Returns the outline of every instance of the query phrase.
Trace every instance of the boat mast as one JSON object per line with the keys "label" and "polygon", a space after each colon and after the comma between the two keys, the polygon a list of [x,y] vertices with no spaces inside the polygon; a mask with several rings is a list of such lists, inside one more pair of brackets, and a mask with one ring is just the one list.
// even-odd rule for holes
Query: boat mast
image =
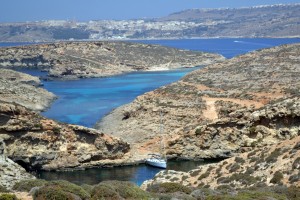
{"label": "boat mast", "polygon": [[163,128],[163,123],[162,119],[163,115],[162,111],[160,111],[160,134],[161,138],[160,143],[160,153],[163,159],[164,158],[165,160],[164,145],[164,139],[163,132],[164,126]]}

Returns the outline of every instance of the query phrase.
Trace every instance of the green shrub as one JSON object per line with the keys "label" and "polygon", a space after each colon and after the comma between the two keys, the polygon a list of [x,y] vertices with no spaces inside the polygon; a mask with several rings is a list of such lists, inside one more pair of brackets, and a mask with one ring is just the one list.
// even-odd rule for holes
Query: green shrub
{"label": "green shrub", "polygon": [[13,186],[13,190],[19,191],[28,192],[34,187],[39,187],[43,186],[48,182],[42,179],[32,179],[30,180],[23,180],[19,182],[18,182]]}
{"label": "green shrub", "polygon": [[300,179],[300,171],[298,174],[292,175],[289,177],[289,182],[292,183],[298,182]]}
{"label": "green shrub", "polygon": [[11,194],[1,194],[0,196],[0,200],[17,200],[19,199],[15,196],[17,195]]}
{"label": "green shrub", "polygon": [[68,192],[62,190],[62,188],[58,186],[45,186],[41,188],[34,194],[33,199],[36,200],[75,200],[75,196]]}
{"label": "green shrub", "polygon": [[207,170],[205,173],[199,176],[198,180],[201,180],[208,177],[210,174],[209,170],[208,172]]}
{"label": "green shrub", "polygon": [[270,181],[270,183],[276,184],[280,184],[282,179],[283,179],[283,174],[281,172],[277,171],[273,174],[275,175],[273,177]]}
{"label": "green shrub", "polygon": [[115,190],[115,189],[107,185],[105,185],[101,184],[103,185],[98,185],[94,187],[91,194],[92,198],[92,200],[105,199],[121,199],[121,196]]}
{"label": "green shrub", "polygon": [[[130,182],[122,181],[104,181],[97,185],[100,186],[105,186],[108,188],[100,187],[100,189],[104,189],[109,192],[115,191],[118,194],[123,198],[128,199],[146,199],[150,198],[150,194],[149,193],[144,191],[134,184]],[[93,191],[96,190],[97,186],[96,185]]]}
{"label": "green shrub", "polygon": [[1,185],[0,186],[0,193],[6,193],[10,192],[7,188]]}
{"label": "green shrub", "polygon": [[244,164],[245,162],[245,160],[243,158],[239,157],[235,157],[235,162],[238,163]]}
{"label": "green shrub", "polygon": [[86,184],[84,184],[79,187],[83,188],[88,194],[91,194],[94,187],[94,186]]}
{"label": "green shrub", "polygon": [[78,196],[82,199],[88,199],[90,198],[90,194],[87,193],[84,189],[79,186],[74,184],[67,181],[61,180],[57,180],[59,181],[51,181],[47,183],[46,182],[46,186],[53,186],[61,189],[62,191],[74,194]]}
{"label": "green shrub", "polygon": [[299,157],[293,162],[292,167],[294,169],[300,169],[300,157]]}
{"label": "green shrub", "polygon": [[174,183],[166,182],[167,183],[155,184],[151,186],[151,187],[147,189],[149,192],[160,193],[167,193],[182,192],[188,194],[189,194],[193,191],[189,188],[190,187],[184,186],[178,183]]}
{"label": "green shrub", "polygon": [[300,188],[295,186],[292,186],[288,188],[286,196],[287,196],[289,200],[299,200],[300,198]]}
{"label": "green shrub", "polygon": [[264,160],[268,163],[273,163],[277,161],[277,159],[281,154],[281,153],[280,149],[276,149]]}
{"label": "green shrub", "polygon": [[231,167],[229,171],[230,173],[235,172],[239,169],[240,169],[240,165],[238,163],[234,163]]}

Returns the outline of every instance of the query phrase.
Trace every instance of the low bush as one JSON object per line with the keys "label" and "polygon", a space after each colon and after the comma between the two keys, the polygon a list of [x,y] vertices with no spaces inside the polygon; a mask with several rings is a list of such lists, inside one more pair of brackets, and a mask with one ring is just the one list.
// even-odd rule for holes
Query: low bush
{"label": "low bush", "polygon": [[130,182],[122,181],[104,181],[94,187],[92,195],[96,192],[97,192],[97,188],[98,188],[107,192],[111,192],[113,195],[115,191],[120,197],[127,199],[146,199],[150,198],[150,194],[148,192],[144,191],[141,189],[136,185]]}
{"label": "low bush", "polygon": [[245,160],[243,158],[239,157],[235,157],[235,162],[238,163],[244,164],[245,162]]}
{"label": "low bush", "polygon": [[98,185],[94,187],[91,193],[92,199],[92,200],[105,199],[121,199],[121,197],[115,190],[115,189],[107,185],[105,185],[101,184],[103,185]]}
{"label": "low bush", "polygon": [[62,191],[74,194],[78,196],[82,199],[88,199],[90,198],[90,194],[84,190],[84,189],[79,186],[74,184],[67,181],[61,180],[57,180],[59,181],[51,181],[47,183],[46,182],[46,186],[56,187],[61,189]]}
{"label": "low bush", "polygon": [[231,167],[229,171],[230,173],[235,172],[239,169],[240,169],[240,165],[238,163],[234,163]]}
{"label": "low bush", "polygon": [[7,188],[1,185],[0,186],[0,193],[6,193],[10,192]]}
{"label": "low bush", "polygon": [[76,196],[69,192],[63,191],[63,189],[61,187],[57,186],[45,186],[36,191],[33,197],[34,200],[75,200],[79,198],[77,197],[76,199]]}
{"label": "low bush", "polygon": [[277,171],[273,174],[275,175],[273,177],[270,181],[270,183],[276,184],[280,184],[282,179],[283,179],[283,174],[281,172]]}
{"label": "low bush", "polygon": [[188,194],[190,194],[192,191],[189,187],[181,185],[182,184],[176,183],[172,183],[168,182],[170,183],[166,183],[156,184],[152,185],[151,187],[147,189],[147,191],[157,193],[167,193],[182,192]]}
{"label": "low bush", "polygon": [[275,149],[267,158],[266,156],[265,162],[269,163],[273,163],[277,161],[277,159],[281,154],[282,153],[280,149]]}
{"label": "low bush", "polygon": [[94,187],[94,186],[86,184],[84,184],[79,187],[83,188],[87,193],[91,194]]}
{"label": "low bush", "polygon": [[19,199],[15,196],[17,195],[12,194],[0,194],[0,200],[17,200]]}
{"label": "low bush", "polygon": [[39,187],[44,186],[47,182],[47,181],[40,179],[33,179],[29,180],[23,180],[19,182],[18,182],[13,186],[13,190],[24,192],[28,192],[34,187]]}

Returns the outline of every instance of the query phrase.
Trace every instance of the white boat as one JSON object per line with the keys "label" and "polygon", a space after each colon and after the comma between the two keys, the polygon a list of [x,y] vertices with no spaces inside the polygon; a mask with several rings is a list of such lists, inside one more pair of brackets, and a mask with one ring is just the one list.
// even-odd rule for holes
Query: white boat
{"label": "white boat", "polygon": [[[162,139],[160,141],[160,153],[156,154],[158,153],[148,154],[149,158],[146,159],[146,164],[150,165],[151,166],[166,169],[167,167],[167,162],[166,157],[164,153],[164,141],[162,136]],[[162,122],[162,112],[160,112],[160,119],[161,123],[160,130],[160,135],[163,131]]]}
{"label": "white boat", "polygon": [[167,167],[167,163],[166,159],[162,158],[161,155],[157,154],[149,154],[151,157],[147,159],[146,160],[146,164],[150,165],[150,166],[166,169]]}

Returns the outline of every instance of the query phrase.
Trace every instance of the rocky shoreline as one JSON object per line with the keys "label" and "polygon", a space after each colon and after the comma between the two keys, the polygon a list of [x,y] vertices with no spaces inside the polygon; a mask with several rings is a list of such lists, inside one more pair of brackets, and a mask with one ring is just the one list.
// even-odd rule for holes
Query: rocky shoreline
{"label": "rocky shoreline", "polygon": [[41,83],[40,78],[35,77],[22,73],[7,69],[0,69],[0,101],[3,102],[22,105],[34,111],[40,111],[44,110],[50,106],[54,99],[57,97],[53,94],[40,87]]}
{"label": "rocky shoreline", "polygon": [[[148,153],[158,151],[160,138],[158,127],[163,121],[166,150],[168,158],[230,158],[218,163],[200,167],[187,173],[183,172],[166,171],[159,173],[154,179],[144,183],[143,188],[148,191],[167,183],[175,183],[184,187],[220,189],[220,188],[241,189],[253,186],[258,187],[262,184],[267,187],[283,185],[287,187],[300,186],[299,172],[300,98],[299,64],[300,44],[291,44],[252,52],[223,62],[217,62],[205,68],[192,72],[179,81],[138,97],[131,103],[118,108],[99,123],[98,130],[62,123],[48,119],[35,112],[45,107],[39,102],[50,102],[55,97],[38,87],[39,82],[36,78],[6,69],[0,69],[3,75],[0,81],[4,85],[2,94],[10,94],[1,96],[0,113],[0,139],[3,147],[0,156],[10,157],[9,165],[20,165],[29,170],[67,170],[88,168],[96,166],[106,167],[137,164],[143,161]],[[12,176],[14,181],[33,178],[22,169],[20,175]],[[10,176],[9,169],[0,175]],[[13,186],[1,182],[0,184],[10,188]]]}
{"label": "rocky shoreline", "polygon": [[[171,158],[205,158],[228,157],[236,153],[262,145],[268,145],[288,138],[275,136],[283,131],[279,127],[280,115],[275,113],[286,103],[275,105],[274,101],[289,99],[293,102],[292,97],[298,97],[300,89],[299,80],[300,75],[299,66],[300,44],[290,44],[256,51],[227,60],[190,73],[177,82],[152,91],[138,97],[131,103],[118,108],[104,118],[97,124],[96,128],[102,131],[122,138],[132,144],[136,144],[136,148],[142,151],[150,150],[159,140],[159,128],[162,114],[167,155]],[[300,128],[293,120],[294,113],[287,109],[281,114],[282,116],[286,110],[287,124],[281,128],[289,129],[290,125]],[[272,139],[265,140],[268,134],[262,131],[268,131],[274,135]],[[267,116],[271,109],[272,114],[274,118]],[[269,110],[259,114],[260,109]],[[255,118],[257,114],[261,115],[259,120]],[[260,119],[266,119],[268,122],[261,122]],[[287,135],[295,135],[288,131]]]}
{"label": "rocky shoreline", "polygon": [[183,50],[155,45],[142,44],[117,41],[119,42],[98,41],[96,42],[61,42],[46,44],[41,44],[16,47],[6,47],[0,49],[0,67],[9,68],[17,67],[26,68],[37,68],[48,71],[49,78],[69,79],[80,78],[87,78],[111,76],[128,72],[138,71],[161,70],[165,70],[186,67],[192,67],[206,65],[225,60],[223,56],[211,53]]}

